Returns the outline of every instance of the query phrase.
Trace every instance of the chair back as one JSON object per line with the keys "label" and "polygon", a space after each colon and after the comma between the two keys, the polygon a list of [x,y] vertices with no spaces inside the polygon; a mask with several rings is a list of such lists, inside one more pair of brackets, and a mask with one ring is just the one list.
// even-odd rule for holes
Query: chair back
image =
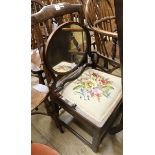
{"label": "chair back", "polygon": [[117,37],[118,39],[115,12],[114,1],[112,0],[99,0],[101,1],[95,0],[88,0],[86,4],[85,15],[87,22],[90,28],[94,31],[95,41],[97,49],[97,50],[100,54],[105,56],[109,58],[115,59],[119,61],[119,51],[118,42]]}
{"label": "chair back", "polygon": [[56,87],[58,87],[57,83],[61,84],[62,83],[61,79],[70,79],[78,77],[82,72],[86,66],[103,70],[109,73],[115,70],[112,69],[106,70],[104,70],[103,65],[99,62],[103,62],[105,60],[114,64],[118,68],[120,67],[119,63],[118,63],[113,60],[103,56],[97,53],[98,52],[91,51],[91,39],[89,31],[86,26],[83,25],[77,22],[67,22],[62,24],[61,24],[48,38],[45,50],[43,54],[44,64],[46,67],[48,73],[54,76],[54,80],[53,85]]}

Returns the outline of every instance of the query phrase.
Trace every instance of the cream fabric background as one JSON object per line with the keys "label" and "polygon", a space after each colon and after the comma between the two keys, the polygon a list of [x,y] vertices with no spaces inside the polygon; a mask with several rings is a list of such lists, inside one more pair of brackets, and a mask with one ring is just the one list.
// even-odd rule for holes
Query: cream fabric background
{"label": "cream fabric background", "polygon": [[114,88],[111,92],[110,96],[108,98],[103,95],[98,102],[97,98],[90,98],[90,100],[85,100],[78,95],[79,94],[74,93],[73,88],[75,87],[75,83],[73,82],[72,82],[65,86],[65,87],[61,93],[61,94],[63,97],[63,99],[67,99],[69,101],[73,104],[76,104],[78,108],[79,109],[97,121],[101,123],[104,118],[109,113],[107,112],[112,113],[112,112],[117,105],[122,95],[121,86],[121,78],[99,71],[92,69],[88,69],[80,76],[83,76],[83,74],[89,72],[93,72],[100,75],[100,76],[104,76],[105,78],[109,78],[110,81],[114,81],[112,85]]}

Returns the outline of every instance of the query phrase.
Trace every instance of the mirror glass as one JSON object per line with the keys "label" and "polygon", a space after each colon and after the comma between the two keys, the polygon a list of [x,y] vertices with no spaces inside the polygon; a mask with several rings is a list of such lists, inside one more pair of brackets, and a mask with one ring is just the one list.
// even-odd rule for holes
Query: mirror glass
{"label": "mirror glass", "polygon": [[86,33],[85,33],[83,28],[77,24],[70,23],[68,24],[63,24],[63,25],[58,27],[55,31],[49,38],[47,43],[46,54],[46,60],[50,68],[57,72],[61,73],[65,73],[72,70],[74,68],[80,63],[84,56],[86,49],[87,42],[86,39]]}

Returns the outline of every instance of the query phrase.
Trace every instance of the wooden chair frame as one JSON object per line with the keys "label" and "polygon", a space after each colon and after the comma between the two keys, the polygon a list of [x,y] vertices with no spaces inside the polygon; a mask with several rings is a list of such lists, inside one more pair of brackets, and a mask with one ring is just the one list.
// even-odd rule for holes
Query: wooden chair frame
{"label": "wooden chair frame", "polygon": [[[82,25],[84,24],[79,24],[85,31],[86,33],[88,45],[87,44],[86,52],[83,59],[79,65],[71,71],[64,74],[60,74],[60,76],[55,76],[55,73],[50,70],[48,64],[47,58],[46,55],[45,44],[43,41],[42,44],[43,49],[40,54],[41,55],[42,63],[48,84],[50,91],[51,105],[49,105],[50,109],[52,112],[55,118],[56,123],[62,133],[63,131],[61,124],[62,125],[63,125],[79,138],[86,144],[91,147],[94,152],[97,152],[100,142],[107,132],[109,132],[112,125],[115,120],[119,114],[120,112],[120,107],[122,103],[121,99],[120,102],[109,118],[108,120],[102,128],[100,128],[95,125],[87,119],[80,115],[76,112],[76,105],[74,106],[69,106],[60,98],[59,97],[59,93],[63,88],[66,83],[75,79],[82,74],[82,73],[87,67],[91,67],[100,70],[111,73],[111,70],[104,70],[104,68],[98,64],[98,60],[101,59],[104,61],[106,60],[106,61],[114,63],[119,68],[120,64],[111,59],[99,54],[100,53],[92,52],[90,48],[91,44],[89,32],[87,28]],[[83,16],[83,12],[81,5],[75,4],[77,5],[73,4],[71,8],[70,6],[69,8],[70,4],[64,4],[65,7],[60,10],[56,11],[54,5],[47,6],[42,9],[43,10],[31,16],[31,22],[32,26],[34,26],[51,18],[64,15],[65,13],[69,13],[78,12]],[[69,112],[72,116],[78,120],[83,124],[87,130],[92,133],[93,140],[91,144],[89,141],[88,141],[78,133],[62,121],[59,117],[59,112],[60,108],[62,108]],[[87,58],[89,57],[91,61],[91,63],[87,63]],[[62,25],[73,23],[75,22],[71,22],[60,25],[59,29]],[[57,30],[51,34],[52,37]],[[81,18],[81,23],[83,23],[83,21]],[[88,126],[85,125],[86,123]],[[52,84],[51,82],[52,79]]]}
{"label": "wooden chair frame", "polygon": [[[112,126],[117,117],[120,113],[120,107],[122,103],[122,98],[119,103],[111,115],[106,122],[102,127],[99,127],[91,122],[76,111],[76,105],[70,106],[69,104],[65,104],[68,102],[61,99],[59,93],[62,89],[63,91],[64,86],[66,83],[74,80],[81,75],[86,68],[90,67],[94,69],[110,73],[110,70],[103,70],[103,67],[98,64],[98,59],[102,59],[104,61],[106,60],[115,63],[115,65],[120,66],[120,64],[99,54],[96,52],[92,52],[90,48],[91,47],[91,43],[89,31],[87,28],[79,23],[72,22],[68,22],[68,23],[61,24],[55,32],[50,35],[49,40],[56,34],[58,30],[62,28],[63,26],[71,24],[75,24],[81,26],[86,34],[87,45],[86,52],[81,62],[75,68],[61,76],[58,80],[56,76],[55,78],[56,80],[54,81],[50,87],[51,91],[51,95],[50,95],[52,102],[53,105],[55,105],[56,114],[58,121],[59,124],[64,126],[67,128],[75,135],[87,145],[95,152],[99,151],[98,150],[99,145],[101,141],[108,131],[109,133]],[[59,114],[59,109],[62,108],[70,114],[90,133],[91,133],[92,139],[93,137],[92,143],[87,140],[81,135],[74,130],[74,129],[69,126],[63,121],[60,119]],[[48,50],[47,45],[48,47],[48,42],[46,45],[46,49],[44,55],[44,63],[49,75],[53,76],[54,75],[52,71],[47,58]],[[91,60],[90,62],[87,60],[88,56]],[[63,131],[61,126],[61,132]]]}

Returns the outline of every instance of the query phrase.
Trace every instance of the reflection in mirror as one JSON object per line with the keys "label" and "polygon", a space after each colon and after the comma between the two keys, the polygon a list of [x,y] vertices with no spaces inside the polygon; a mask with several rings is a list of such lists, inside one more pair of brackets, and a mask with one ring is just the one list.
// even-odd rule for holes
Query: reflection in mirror
{"label": "reflection in mirror", "polygon": [[70,71],[78,65],[81,61],[83,57],[86,50],[86,35],[83,29],[83,28],[76,24],[72,24],[74,23],[70,24],[66,24],[62,26],[59,27],[50,37],[47,44],[46,54],[49,67],[55,71],[60,73],[64,73]]}

